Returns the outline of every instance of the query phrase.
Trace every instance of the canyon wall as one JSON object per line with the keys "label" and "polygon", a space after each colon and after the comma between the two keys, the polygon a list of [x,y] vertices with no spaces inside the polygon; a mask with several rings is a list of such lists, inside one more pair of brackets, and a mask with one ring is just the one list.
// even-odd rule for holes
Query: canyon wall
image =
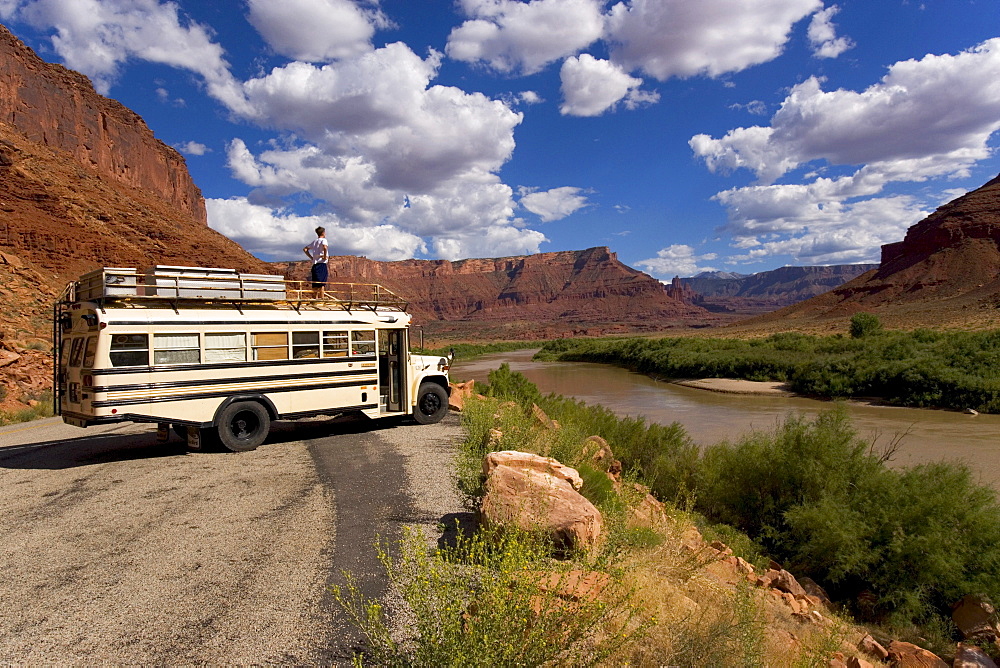
{"label": "canyon wall", "polygon": [[175,150],[156,140],[142,118],[116,101],[97,94],[87,77],[58,65],[46,63],[5,28],[0,25],[0,121],[16,129],[28,140],[71,155],[75,161],[101,175],[130,186],[150,191],[202,223],[207,224],[205,207],[201,192],[189,175],[184,158]]}

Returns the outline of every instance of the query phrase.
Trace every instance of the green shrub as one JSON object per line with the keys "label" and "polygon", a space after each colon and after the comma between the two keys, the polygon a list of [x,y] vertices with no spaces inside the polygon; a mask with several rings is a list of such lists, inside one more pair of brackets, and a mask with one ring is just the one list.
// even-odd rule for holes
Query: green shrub
{"label": "green shrub", "polygon": [[850,324],[850,334],[852,338],[860,338],[874,334],[878,332],[883,328],[880,319],[874,314],[864,312],[860,312],[851,317]]}
{"label": "green shrub", "polygon": [[368,640],[369,651],[359,663],[370,665],[427,667],[460,666],[491,668],[498,666],[592,666],[621,651],[645,633],[651,623],[640,621],[631,592],[613,577],[599,597],[570,602],[557,596],[559,588],[569,584],[568,574],[574,564],[551,562],[546,545],[527,534],[511,532],[499,533],[480,531],[470,537],[459,535],[454,546],[429,552],[426,539],[420,532],[406,532],[400,544],[400,556],[394,558],[381,548],[379,556],[393,586],[405,602],[407,610],[402,618],[411,620],[404,637],[392,632],[383,606],[362,596],[353,577],[345,573],[346,585],[332,587],[333,597]]}
{"label": "green shrub", "polygon": [[857,438],[842,408],[821,415],[813,423],[792,415],[771,433],[753,432],[734,444],[720,444],[706,450],[698,499],[700,510],[713,520],[734,525],[749,534],[790,569],[823,582],[834,597],[851,603],[863,589],[876,593],[876,608],[857,612],[900,626],[929,623],[937,614],[946,615],[950,605],[969,592],[1000,596],[1000,508],[991,489],[975,484],[967,467],[949,463],[924,465],[901,471],[888,469],[867,443]]}
{"label": "green shrub", "polygon": [[[52,395],[50,390],[46,390],[36,395],[29,395],[28,398],[39,402],[34,406],[28,407],[12,411],[0,411],[0,426],[31,421],[52,416],[53,412]],[[6,391],[6,388],[0,385],[0,390]]]}
{"label": "green shrub", "polygon": [[[968,593],[984,593],[1000,601],[1000,506],[993,491],[974,482],[968,469],[950,462],[891,471],[875,445],[859,438],[842,406],[810,419],[791,415],[769,432],[750,432],[733,443],[725,442],[699,451],[680,425],[650,425],[632,418],[619,418],[607,409],[553,395],[543,396],[523,377],[503,367],[491,374],[487,393],[498,397],[469,403],[463,417],[470,435],[466,449],[471,480],[478,486],[484,439],[494,424],[504,432],[501,447],[559,453],[557,458],[580,468],[586,495],[611,519],[620,511],[600,470],[577,460],[583,438],[594,433],[606,439],[629,477],[650,485],[658,497],[698,511],[711,524],[701,526],[706,538],[719,537],[747,560],[760,566],[768,554],[797,574],[808,575],[823,583],[834,598],[852,606],[860,592],[868,589],[878,597],[874,609],[854,608],[857,613],[902,629],[918,625],[926,634],[949,625],[950,604]],[[540,441],[529,408],[535,402],[563,426]],[[620,531],[610,538],[602,560],[622,548],[643,544],[643,537]],[[882,375],[872,374],[866,387],[883,386],[911,377],[888,366]],[[829,349],[869,350],[850,339],[826,340]],[[955,352],[957,340],[926,336],[932,345]],[[990,343],[978,340],[955,358],[966,360],[971,351],[990,351]],[[873,338],[898,350],[907,347],[889,333]],[[984,379],[980,397],[997,381]],[[942,382],[943,393],[957,390]],[[501,401],[514,402],[501,409]],[[917,372],[930,375],[924,366]]]}

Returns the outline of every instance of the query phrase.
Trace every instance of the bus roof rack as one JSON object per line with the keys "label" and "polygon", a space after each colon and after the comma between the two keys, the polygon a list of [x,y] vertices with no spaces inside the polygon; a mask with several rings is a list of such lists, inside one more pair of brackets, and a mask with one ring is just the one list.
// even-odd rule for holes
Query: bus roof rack
{"label": "bus roof rack", "polygon": [[248,305],[258,304],[298,310],[305,308],[321,310],[355,310],[360,309],[406,311],[408,302],[379,284],[349,283],[328,283],[323,290],[313,290],[311,282],[288,280],[279,275],[241,273],[231,269],[159,265],[142,273],[133,268],[107,267],[89,272],[67,286],[57,300],[61,303],[86,301],[100,304],[143,305],[167,304],[173,306],[206,306],[227,304]]}

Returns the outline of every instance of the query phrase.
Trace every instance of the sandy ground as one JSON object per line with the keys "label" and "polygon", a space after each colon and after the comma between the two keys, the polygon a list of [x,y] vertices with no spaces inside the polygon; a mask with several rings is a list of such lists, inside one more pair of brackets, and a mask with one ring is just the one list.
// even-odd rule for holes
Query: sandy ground
{"label": "sandy ground", "polygon": [[677,385],[723,393],[781,396],[796,396],[793,392],[789,391],[785,383],[777,382],[767,382],[720,378],[695,379],[694,380],[676,381]]}
{"label": "sandy ground", "polygon": [[[78,430],[53,419],[0,429],[0,598],[5,608],[0,617],[0,664],[340,664],[333,650],[342,634],[326,588],[344,547],[361,542],[335,520],[347,514],[360,526],[405,522],[432,525],[458,507],[452,489],[450,461],[452,439],[461,429],[453,416],[442,425],[390,427],[371,434],[333,433],[329,426],[315,425],[280,431],[256,452],[186,454],[178,441],[159,446],[147,425],[126,425]],[[397,501],[382,510],[383,520],[369,523],[344,504],[350,493],[331,484],[314,456],[316,447],[349,452],[361,437],[392,453],[391,460],[402,464],[385,473],[404,494],[390,490]]]}

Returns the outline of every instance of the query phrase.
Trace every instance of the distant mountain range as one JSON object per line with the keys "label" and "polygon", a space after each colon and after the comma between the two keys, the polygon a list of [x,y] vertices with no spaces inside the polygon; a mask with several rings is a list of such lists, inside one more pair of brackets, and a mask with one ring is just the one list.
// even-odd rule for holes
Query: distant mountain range
{"label": "distant mountain range", "polygon": [[691,278],[683,278],[679,281],[696,295],[692,302],[713,311],[729,311],[739,313],[758,313],[776,309],[794,304],[831,290],[865,273],[878,268],[877,264],[854,264],[848,265],[788,267],[751,274],[743,274],[732,272],[703,272]]}

